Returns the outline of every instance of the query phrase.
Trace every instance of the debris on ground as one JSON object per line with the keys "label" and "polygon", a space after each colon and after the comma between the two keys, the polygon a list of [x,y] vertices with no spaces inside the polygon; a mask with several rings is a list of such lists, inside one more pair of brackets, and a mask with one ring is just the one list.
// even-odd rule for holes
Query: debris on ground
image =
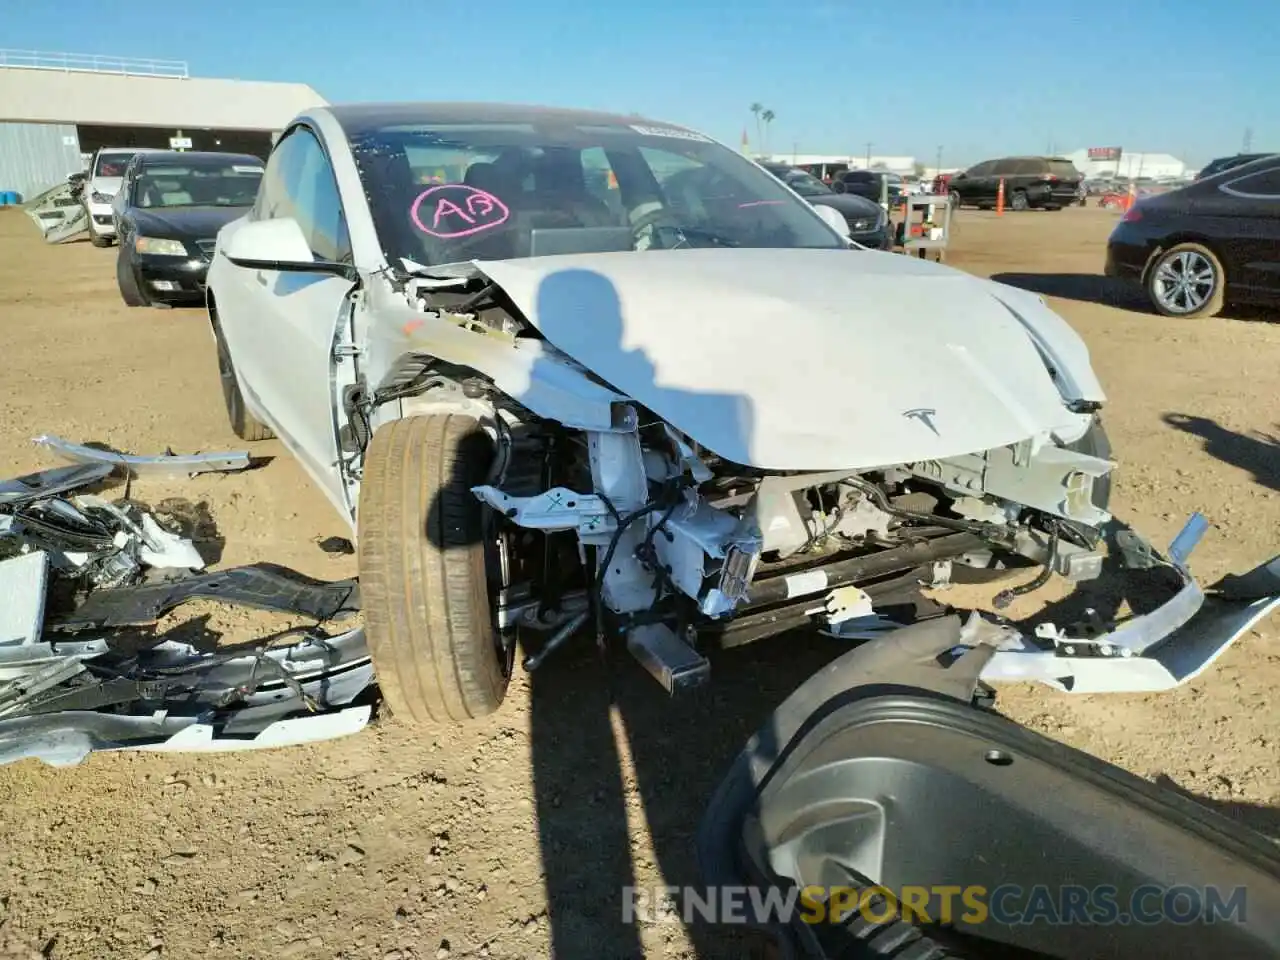
{"label": "debris on ground", "polygon": [[247,469],[252,465],[249,453],[242,451],[196,454],[177,454],[167,450],[164,454],[149,456],[127,454],[109,449],[70,442],[56,436],[46,434],[33,438],[33,443],[50,451],[65,461],[82,464],[106,464],[123,474],[131,476],[190,476],[210,472],[232,472]]}
{"label": "debris on ground", "polygon": [[[369,722],[370,705],[352,705],[372,684],[372,671],[360,626],[329,634],[324,624],[351,619],[360,611],[356,581],[316,582],[285,568],[262,564],[205,573],[205,562],[192,540],[162,525],[152,512],[126,499],[113,502],[86,490],[105,481],[117,464],[91,463],[33,473],[0,483],[0,764],[32,756],[54,765],[75,764],[94,750],[226,751],[312,742],[356,732]],[[158,619],[173,608],[196,598],[303,616],[314,623],[227,648],[189,643],[153,628]],[[184,513],[169,500],[170,513]]]}

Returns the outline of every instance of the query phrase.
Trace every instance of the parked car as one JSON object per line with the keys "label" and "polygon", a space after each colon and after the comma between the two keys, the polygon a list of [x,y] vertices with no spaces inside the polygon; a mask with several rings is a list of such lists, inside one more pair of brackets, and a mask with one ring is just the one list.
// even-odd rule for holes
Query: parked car
{"label": "parked car", "polygon": [[1226,170],[1275,155],[1268,153],[1242,153],[1234,155],[1217,158],[1211,161],[1198,171],[1195,178],[1197,180],[1208,178]]}
{"label": "parked car", "polygon": [[1004,181],[1005,203],[1010,209],[1019,211],[1034,208],[1056,210],[1076,202],[1078,186],[1083,177],[1070,160],[1064,157],[1014,157],[985,161],[954,175],[949,184],[949,192],[955,205],[967,204],[982,207],[995,207],[997,200],[1000,182]]}
{"label": "parked car", "polygon": [[220,227],[244,214],[254,202],[264,170],[262,159],[251,155],[214,152],[147,152],[136,154],[127,165],[113,209],[120,245],[117,261],[117,283],[124,302],[130,306],[161,305],[203,302],[206,276]]}
{"label": "parked car", "polygon": [[811,204],[833,208],[845,218],[850,231],[850,238],[862,245],[877,249],[889,249],[892,245],[892,236],[888,217],[879,204],[858,195],[850,193],[838,194],[811,174],[803,170],[783,164],[763,163],[763,167]]}
{"label": "parked car", "polygon": [[1216,315],[1229,302],[1280,304],[1280,182],[1280,156],[1273,156],[1244,165],[1232,167],[1181,189],[1144,197],[1126,213],[1113,231],[1107,247],[1106,274],[1141,283],[1157,312],[1169,316],[1196,317]]}
{"label": "parked car", "polygon": [[112,204],[121,186],[124,171],[129,162],[137,153],[146,151],[153,152],[150,148],[116,147],[104,147],[96,151],[89,167],[87,182],[81,189],[87,216],[88,230],[91,242],[96,247],[109,247],[116,237],[115,224],[112,212]]}
{"label": "parked car", "polygon": [[[707,681],[710,645],[742,643],[808,624],[852,640],[912,618],[920,584],[944,581],[953,564],[987,567],[1020,556],[1075,579],[1125,576],[1121,556],[1168,569],[1168,600],[1152,597],[1138,626],[1118,633],[1092,622],[1087,633],[973,617],[953,647],[983,646],[984,679],[1036,679],[1075,691],[1164,688],[1190,679],[1249,627],[1245,621],[1179,630],[1204,600],[1184,564],[1203,527],[1193,520],[1168,561],[1133,532],[1103,573],[1104,540],[1125,528],[1109,514],[1109,448],[1099,414],[1105,399],[1082,339],[1037,295],[919,259],[857,252],[831,221],[739,152],[690,129],[630,115],[476,104],[374,104],[315,107],[289,123],[272,151],[254,209],[220,230],[206,299],[228,418],[246,440],[278,435],[355,533],[365,629],[380,685],[393,714],[410,722],[460,721],[496,710],[505,694],[521,634],[529,669],[584,628],[606,645],[625,645],[670,693]],[[585,170],[608,164],[607,192],[589,187]]]}
{"label": "parked car", "polygon": [[[886,195],[888,204],[893,207],[900,202],[903,192],[902,176],[886,171],[860,170],[846,170],[837,175],[831,186],[835,192],[856,194],[879,203],[882,195]],[[882,182],[887,185],[887,192],[882,192]]]}

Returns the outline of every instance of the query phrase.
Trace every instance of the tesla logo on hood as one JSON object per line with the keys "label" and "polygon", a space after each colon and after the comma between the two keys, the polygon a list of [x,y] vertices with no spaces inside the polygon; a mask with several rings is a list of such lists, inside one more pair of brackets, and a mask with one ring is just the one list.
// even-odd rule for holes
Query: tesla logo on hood
{"label": "tesla logo on hood", "polygon": [[937,416],[937,410],[930,408],[917,408],[904,411],[903,416],[907,418],[917,420],[932,431],[937,436],[941,436],[933,421],[933,417]]}

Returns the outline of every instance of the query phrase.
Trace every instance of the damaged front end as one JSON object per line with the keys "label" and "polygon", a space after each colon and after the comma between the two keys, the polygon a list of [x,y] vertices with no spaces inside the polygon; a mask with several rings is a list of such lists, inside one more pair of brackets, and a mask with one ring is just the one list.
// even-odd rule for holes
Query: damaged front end
{"label": "damaged front end", "polygon": [[[699,685],[708,678],[707,648],[735,646],[807,625],[848,641],[869,639],[914,622],[952,613],[925,592],[1011,564],[1039,563],[1044,571],[1030,583],[991,597],[997,611],[1058,575],[1073,581],[1102,580],[1113,593],[1127,596],[1131,577],[1166,599],[1127,620],[1084,610],[1064,622],[1021,627],[994,613],[974,613],[956,636],[957,648],[985,644],[999,648],[984,677],[991,681],[1038,680],[1072,692],[1165,689],[1193,678],[1280,600],[1280,584],[1256,572],[1252,591],[1202,590],[1187,571],[1188,556],[1205,527],[1196,517],[1164,556],[1109,515],[1106,503],[1111,463],[1105,444],[1089,443],[1097,403],[1058,401],[1057,427],[988,449],[843,470],[764,469],[724,458],[551,343],[496,284],[475,276],[433,285],[413,280],[405,286],[412,308],[377,290],[367,291],[376,326],[368,338],[368,360],[389,370],[348,412],[352,475],[358,475],[360,430],[384,417],[463,413],[484,424],[499,451],[490,481],[472,490],[495,513],[525,558],[517,566],[527,578],[504,586],[498,622],[543,631],[550,639],[525,664],[531,669],[584,625],[592,622],[599,643],[617,636],[669,692]],[[935,433],[932,408],[907,410],[907,419]]]}

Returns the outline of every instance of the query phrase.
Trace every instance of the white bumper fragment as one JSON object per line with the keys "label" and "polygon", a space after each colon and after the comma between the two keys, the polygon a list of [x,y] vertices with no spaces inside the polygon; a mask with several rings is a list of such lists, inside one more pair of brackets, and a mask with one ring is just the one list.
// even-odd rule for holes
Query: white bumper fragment
{"label": "white bumper fragment", "polygon": [[998,648],[983,671],[982,679],[988,682],[1038,681],[1068,693],[1158,692],[1179,686],[1202,674],[1225,650],[1280,605],[1280,556],[1233,581],[1251,584],[1247,590],[1212,590],[1207,596],[1187,567],[1188,557],[1208,526],[1204,517],[1195,513],[1171,545],[1166,558],[1152,553],[1152,562],[1175,571],[1182,585],[1172,598],[1156,609],[1128,620],[1105,634],[1072,636],[1050,624],[1041,624],[1033,638],[1007,626],[999,626],[973,618],[965,627],[964,643],[987,642]]}

